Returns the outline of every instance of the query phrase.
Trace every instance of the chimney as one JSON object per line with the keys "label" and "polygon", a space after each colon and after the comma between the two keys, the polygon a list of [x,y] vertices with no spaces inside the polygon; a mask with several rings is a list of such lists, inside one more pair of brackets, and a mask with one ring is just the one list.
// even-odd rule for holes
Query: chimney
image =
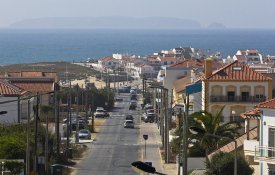
{"label": "chimney", "polygon": [[212,66],[212,62],[213,62],[212,58],[208,57],[209,58],[205,59],[205,76],[206,78],[212,75],[213,67]]}

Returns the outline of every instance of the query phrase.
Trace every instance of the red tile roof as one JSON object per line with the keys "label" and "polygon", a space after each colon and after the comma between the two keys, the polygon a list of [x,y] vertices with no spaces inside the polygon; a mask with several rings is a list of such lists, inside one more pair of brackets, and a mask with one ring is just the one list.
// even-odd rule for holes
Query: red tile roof
{"label": "red tile roof", "polygon": [[105,62],[113,60],[113,57],[109,57],[111,56],[107,57],[104,57],[99,59],[100,61]]}
{"label": "red tile roof", "polygon": [[57,76],[57,72],[50,72],[34,71],[22,71],[20,72],[2,72],[0,73],[0,77],[22,77],[27,78],[42,77],[55,78],[56,80]]}
{"label": "red tile roof", "polygon": [[275,98],[272,99],[265,102],[262,102],[256,105],[256,107],[261,108],[271,108],[275,109]]}
{"label": "red tile roof", "polygon": [[180,68],[185,68],[190,67],[194,68],[203,67],[203,61],[202,61],[198,59],[194,60],[185,60],[178,63],[173,64],[169,67]]}
{"label": "red tile roof", "polygon": [[15,86],[5,81],[0,81],[0,94],[7,95],[21,95],[26,93],[26,91]]}
{"label": "red tile roof", "polygon": [[254,109],[253,109],[244,113],[242,113],[239,115],[243,118],[248,118],[246,117],[250,118],[252,118],[248,116],[259,116],[260,112],[261,111],[257,108]]}
{"label": "red tile roof", "polygon": [[54,83],[52,82],[14,82],[13,85],[15,85],[20,88],[33,93],[40,92],[40,93],[43,92],[49,92],[53,91],[54,85]]}
{"label": "red tile roof", "polygon": [[217,81],[264,81],[271,80],[271,78],[265,76],[260,73],[257,72],[247,66],[248,65],[238,63],[238,61],[236,61],[232,63],[225,66],[214,72],[213,73],[212,75],[207,78],[208,80]]}
{"label": "red tile roof", "polygon": [[162,61],[175,61],[178,60],[174,57],[160,57],[158,58]]}

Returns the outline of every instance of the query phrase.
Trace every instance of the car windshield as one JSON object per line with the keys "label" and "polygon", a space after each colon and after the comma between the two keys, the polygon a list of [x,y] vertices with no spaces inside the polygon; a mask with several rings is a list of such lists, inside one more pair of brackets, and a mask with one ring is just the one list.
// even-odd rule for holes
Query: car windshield
{"label": "car windshield", "polygon": [[83,133],[87,133],[88,135],[89,131],[87,130],[81,130],[78,132]]}
{"label": "car windshield", "polygon": [[105,111],[100,109],[95,112],[103,112]]}

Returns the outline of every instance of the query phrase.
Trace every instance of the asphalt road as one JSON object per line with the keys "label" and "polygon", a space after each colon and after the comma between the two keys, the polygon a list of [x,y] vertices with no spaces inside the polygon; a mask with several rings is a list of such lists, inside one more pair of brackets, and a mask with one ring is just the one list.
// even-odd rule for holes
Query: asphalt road
{"label": "asphalt road", "polygon": [[[102,127],[100,132],[97,136],[96,140],[92,143],[88,143],[89,150],[87,151],[87,155],[84,156],[84,159],[79,162],[76,167],[74,174],[79,175],[128,175],[139,174],[134,172],[130,164],[135,161],[140,160],[140,148],[139,144],[140,134],[139,123],[140,123],[138,111],[129,111],[130,98],[129,94],[122,94],[117,97],[123,98],[123,102],[116,102],[114,111],[111,113],[110,118],[106,119],[105,123]],[[135,129],[125,128],[124,129],[123,125],[125,118],[125,114],[132,114],[135,118]]]}

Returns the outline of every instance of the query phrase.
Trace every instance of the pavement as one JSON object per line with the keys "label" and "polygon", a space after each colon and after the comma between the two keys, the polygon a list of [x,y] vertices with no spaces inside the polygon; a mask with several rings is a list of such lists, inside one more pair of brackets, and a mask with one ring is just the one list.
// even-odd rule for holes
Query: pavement
{"label": "pavement", "polygon": [[[169,175],[177,175],[178,173],[177,165],[175,164],[169,163],[171,164],[165,164],[164,160],[162,160],[160,151],[161,143],[161,136],[158,128],[156,123],[147,123],[143,122],[140,126],[140,137],[141,141],[144,145],[142,148],[142,160],[145,162],[152,162],[152,166],[155,167],[157,172],[163,173]],[[143,138],[144,134],[148,135],[148,139],[146,142],[146,157],[145,154],[145,142]]]}

